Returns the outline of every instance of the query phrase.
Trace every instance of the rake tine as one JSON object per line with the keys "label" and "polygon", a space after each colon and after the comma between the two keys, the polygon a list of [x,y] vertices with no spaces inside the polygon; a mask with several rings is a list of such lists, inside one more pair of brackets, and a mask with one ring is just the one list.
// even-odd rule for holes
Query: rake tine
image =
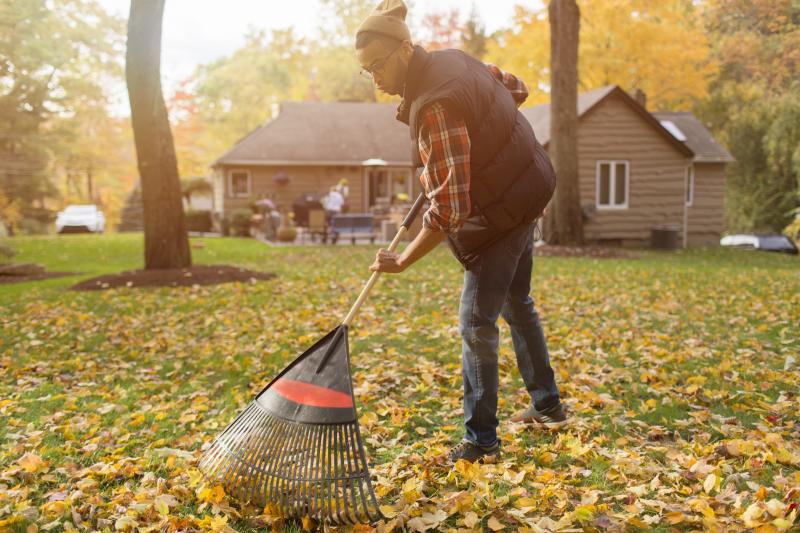
{"label": "rake tine", "polygon": [[[340,461],[341,457],[339,453],[339,426],[334,426],[332,431],[333,435],[332,458],[334,466],[334,473],[335,489],[334,498],[337,508],[337,523],[346,523],[347,517],[347,508],[346,493],[343,476],[343,463]],[[340,480],[342,484],[341,490],[339,486]]]}
{"label": "rake tine", "polygon": [[292,480],[291,473],[295,464],[293,460],[296,450],[304,432],[304,426],[298,424],[298,428],[295,434],[291,445],[284,456],[283,468],[281,472],[282,477],[281,492],[281,502],[287,517],[291,516],[291,509],[288,496],[292,488]]}
{"label": "rake tine", "polygon": [[319,441],[321,433],[321,428],[315,424],[312,428],[313,432],[312,439],[309,444],[309,456],[307,467],[306,476],[307,514],[312,519],[316,506],[316,497],[318,493],[316,471],[318,460],[318,456],[317,452],[319,445]]}
{"label": "rake tine", "polygon": [[[239,475],[239,469],[235,466],[242,461],[235,452],[241,445],[242,439],[246,440],[249,435],[255,415],[256,411],[252,408],[252,403],[248,408],[248,417],[243,420],[241,431],[235,435],[232,433],[229,443],[221,443],[225,449],[229,458],[228,465],[221,483],[228,494],[233,493],[236,484],[236,480]],[[238,442],[234,446],[233,441],[238,436]]]}
{"label": "rake tine", "polygon": [[[235,431],[227,432],[225,440],[221,439],[218,439],[215,444],[218,448],[223,458],[219,465],[218,473],[209,481],[219,483],[227,492],[227,478],[231,470],[230,466],[233,459],[230,449],[229,442],[232,442],[234,437]],[[241,418],[243,423],[247,423],[251,415],[251,411],[249,409],[242,413],[248,415]]]}
{"label": "rake tine", "polygon": [[256,503],[255,501],[257,494],[258,481],[261,474],[261,468],[260,461],[270,433],[272,429],[268,414],[262,411],[262,415],[259,430],[259,440],[251,456],[251,474],[248,481],[243,488],[246,500],[252,503]]}
{"label": "rake tine", "polygon": [[306,453],[306,457],[302,475],[303,479],[302,483],[303,505],[302,511],[306,516],[311,517],[311,511],[312,505],[311,500],[313,497],[313,483],[311,473],[313,467],[314,455],[314,448],[316,440],[317,431],[317,427],[313,425],[309,425],[309,437],[307,441]]}
{"label": "rake tine", "polygon": [[203,464],[214,465],[213,469],[205,470],[208,478],[212,481],[216,478],[220,468],[223,462],[226,457],[225,450],[220,444],[228,439],[236,423],[246,417],[248,411],[246,410],[241,412],[234,422],[229,425],[212,443],[211,448],[207,450],[200,465],[202,469]]}
{"label": "rake tine", "polygon": [[370,474],[367,464],[366,454],[362,442],[359,425],[356,422],[354,429],[357,441],[359,445],[358,449],[362,464],[364,479],[368,490],[373,512],[368,512],[368,519],[375,521],[380,520],[382,517],[372,485]]}
{"label": "rake tine", "polygon": [[[268,469],[269,473],[269,480],[268,501],[277,503],[279,496],[279,482],[280,480],[279,473],[283,447],[287,446],[291,436],[296,427],[286,424],[280,419],[276,419],[276,423],[280,425],[281,430],[275,446],[269,451],[271,455]],[[279,443],[283,443],[282,447]]]}
{"label": "rake tine", "polygon": [[360,496],[360,502],[362,506],[363,514],[361,518],[361,522],[367,522],[369,519],[369,505],[365,495],[364,484],[365,469],[363,460],[358,452],[360,447],[360,443],[357,437],[354,424],[349,426],[349,430],[353,446],[352,451],[355,458],[358,469],[359,480],[358,483],[358,492]]}
{"label": "rake tine", "polygon": [[249,459],[252,453],[253,435],[258,424],[260,413],[254,408],[253,419],[251,423],[251,427],[238,447],[235,454],[238,461],[236,471],[236,475],[234,479],[234,485],[231,492],[235,494],[239,498],[243,499],[244,495],[242,490],[250,472],[249,463]]}
{"label": "rake tine", "polygon": [[284,515],[284,510],[282,504],[282,497],[283,491],[285,454],[290,449],[292,441],[299,431],[300,427],[287,424],[286,431],[286,439],[282,447],[275,450],[275,463],[273,468],[274,484],[274,495],[272,499],[282,516]]}
{"label": "rake tine", "polygon": [[333,450],[333,430],[331,426],[326,426],[326,445],[325,456],[326,454],[325,466],[326,478],[332,481],[328,483],[326,494],[326,501],[328,515],[332,521],[338,518],[339,508],[336,493],[338,489],[337,485],[335,469],[335,461],[332,460]]}
{"label": "rake tine", "polygon": [[302,476],[305,460],[305,452],[307,441],[309,436],[310,428],[304,425],[296,452],[293,456],[292,471],[289,478],[290,489],[287,496],[294,517],[298,513],[298,509],[302,506]]}
{"label": "rake tine", "polygon": [[357,464],[355,459],[355,455],[350,438],[350,429],[351,425],[348,424],[342,428],[345,434],[347,458],[348,456],[349,483],[352,497],[353,515],[355,519],[354,525],[359,522],[358,509],[358,494],[356,490],[356,485],[358,482]]}
{"label": "rake tine", "polygon": [[319,442],[317,446],[317,466],[313,476],[318,480],[317,483],[318,488],[317,495],[317,517],[321,523],[328,511],[325,505],[325,496],[327,493],[327,485],[325,473],[325,443],[328,437],[328,426],[320,426]]}
{"label": "rake tine", "polygon": [[298,452],[295,456],[295,462],[292,477],[293,488],[291,493],[292,505],[296,515],[300,514],[306,502],[304,500],[304,483],[303,479],[308,459],[308,452],[309,440],[312,434],[313,426],[305,426],[302,440],[301,440]]}
{"label": "rake tine", "polygon": [[316,508],[315,508],[317,519],[321,522],[325,514],[325,484],[323,471],[324,465],[324,460],[323,453],[327,429],[327,426],[320,426],[319,437],[317,444],[316,453],[317,460],[313,474],[317,480],[317,489],[315,502]]}
{"label": "rake tine", "polygon": [[207,450],[203,456],[198,466],[202,472],[206,473],[207,477],[213,478],[215,476],[219,461],[224,457],[223,453],[215,440]]}
{"label": "rake tine", "polygon": [[354,488],[354,491],[361,499],[356,499],[357,503],[360,503],[362,507],[361,512],[364,514],[360,514],[357,508],[356,515],[359,521],[364,521],[363,518],[367,513],[366,500],[364,496],[363,485],[363,470],[357,454],[357,442],[354,442],[353,425],[347,425],[347,432],[351,445],[349,449],[353,456],[354,474],[358,476],[356,479],[357,493]]}
{"label": "rake tine", "polygon": [[267,471],[267,463],[270,456],[269,452],[273,445],[276,435],[280,433],[280,428],[278,424],[275,424],[275,420],[272,416],[265,412],[267,418],[266,422],[267,428],[259,454],[256,461],[258,468],[253,485],[254,492],[253,497],[257,504],[263,508],[267,504],[262,505],[261,501],[256,499],[262,494],[261,488],[265,483],[265,475]]}
{"label": "rake tine", "polygon": [[357,510],[357,503],[355,499],[355,492],[353,488],[352,466],[349,451],[349,445],[345,426],[344,425],[340,427],[342,443],[342,450],[341,455],[343,459],[345,480],[345,492],[346,494],[349,488],[350,498],[347,506],[348,518],[351,524],[357,524],[357,518],[356,514]]}
{"label": "rake tine", "polygon": [[265,507],[272,499],[272,483],[274,479],[273,472],[274,474],[273,464],[275,460],[275,455],[274,451],[278,442],[281,442],[285,435],[285,428],[279,419],[275,418],[271,416],[271,422],[274,426],[272,434],[267,440],[267,444],[265,449],[263,463],[263,471],[259,485],[262,486],[262,493],[263,499],[259,500],[259,505]]}

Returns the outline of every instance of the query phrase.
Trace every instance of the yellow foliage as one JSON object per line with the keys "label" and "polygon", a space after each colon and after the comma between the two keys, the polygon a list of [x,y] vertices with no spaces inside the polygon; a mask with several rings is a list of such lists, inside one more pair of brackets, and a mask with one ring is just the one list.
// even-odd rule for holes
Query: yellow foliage
{"label": "yellow foliage", "polygon": [[[654,2],[646,0],[578,0],[581,17],[578,73],[580,92],[608,85],[619,85],[629,93],[638,88],[647,93],[649,109],[688,109],[694,100],[706,96],[709,82],[717,69],[710,56],[710,46],[701,19],[701,12],[687,0],[673,0],[666,2]],[[487,60],[520,77],[527,83],[531,94],[525,105],[536,105],[549,101],[550,74],[550,30],[546,8],[530,10],[517,6],[512,29],[501,34],[489,42]]]}

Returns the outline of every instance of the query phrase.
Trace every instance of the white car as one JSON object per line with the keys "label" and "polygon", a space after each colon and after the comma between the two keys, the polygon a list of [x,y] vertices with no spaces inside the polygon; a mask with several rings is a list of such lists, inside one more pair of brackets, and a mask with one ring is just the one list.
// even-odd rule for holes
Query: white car
{"label": "white car", "polygon": [[105,219],[104,214],[100,211],[96,205],[69,205],[62,211],[58,213],[55,224],[57,233],[91,232],[98,233],[102,233],[105,229]]}
{"label": "white car", "polygon": [[764,235],[760,234],[737,234],[723,237],[720,241],[720,246],[755,250],[770,251],[787,253],[795,255],[798,254],[798,249],[792,240],[785,235],[775,234]]}

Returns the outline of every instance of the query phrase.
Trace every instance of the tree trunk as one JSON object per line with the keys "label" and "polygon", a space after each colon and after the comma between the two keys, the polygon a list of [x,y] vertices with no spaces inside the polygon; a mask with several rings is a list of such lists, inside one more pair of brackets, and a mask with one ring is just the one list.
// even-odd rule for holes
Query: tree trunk
{"label": "tree trunk", "polygon": [[93,169],[91,163],[87,168],[86,174],[87,182],[87,191],[88,203],[93,204],[95,203],[94,199],[93,182]]}
{"label": "tree trunk", "polygon": [[191,256],[181,197],[181,193],[176,156],[160,81],[160,55],[163,11],[165,0],[132,0],[128,25],[128,38],[126,58],[126,74],[139,173],[141,178],[145,244],[145,269],[183,268],[191,266]]}
{"label": "tree trunk", "polygon": [[577,77],[580,12],[575,0],[550,0],[549,15],[551,34],[551,133],[549,145],[549,152],[557,177],[558,183],[546,225],[547,241],[552,244],[582,245],[584,241],[579,191],[577,135],[578,131],[577,100]]}

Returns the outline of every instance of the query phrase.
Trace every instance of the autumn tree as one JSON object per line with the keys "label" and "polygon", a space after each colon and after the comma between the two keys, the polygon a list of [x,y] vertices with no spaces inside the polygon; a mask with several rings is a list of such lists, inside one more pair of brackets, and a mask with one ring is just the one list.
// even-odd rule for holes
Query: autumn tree
{"label": "autumn tree", "polygon": [[713,46],[713,56],[720,66],[719,74],[711,85],[710,97],[699,105],[697,111],[736,159],[729,167],[726,179],[726,212],[729,229],[733,231],[779,231],[791,221],[800,203],[800,6],[795,2],[776,2],[764,0],[712,0],[706,3],[706,21]]}
{"label": "autumn tree", "polygon": [[95,114],[106,114],[107,102],[102,87],[108,80],[120,74],[118,62],[122,36],[122,22],[104,12],[95,1],[45,0],[4,0],[0,9],[0,128],[0,191],[13,200],[22,218],[48,222],[51,211],[47,203],[59,196],[59,188],[52,178],[58,156],[74,149],[74,131],[61,127],[83,109],[93,109]]}
{"label": "autumn tree", "polygon": [[552,78],[551,131],[549,151],[557,177],[557,185],[552,204],[552,213],[547,223],[547,241],[553,244],[583,244],[583,233],[580,203],[578,165],[578,128],[577,105],[578,57],[580,21],[580,12],[575,0],[550,0],[549,15],[551,31],[551,66]]}
{"label": "autumn tree", "polygon": [[144,215],[145,253],[145,269],[185,268],[191,266],[191,257],[182,203],[176,156],[160,79],[160,53],[163,12],[165,0],[132,0],[128,25],[128,38],[126,60],[126,73],[139,172],[141,179]]}
{"label": "autumn tree", "polygon": [[475,58],[482,60],[486,55],[489,38],[487,34],[485,25],[479,16],[474,3],[473,4],[469,17],[464,25],[461,36],[461,49]]}
{"label": "autumn tree", "polygon": [[[202,131],[197,142],[206,153],[218,156],[246,134],[273,117],[274,105],[286,100],[301,100],[306,98],[310,85],[310,66],[307,61],[306,42],[297,38],[291,30],[273,32],[253,31],[247,34],[244,45],[230,55],[199,67],[195,73],[192,85],[195,98],[185,103],[199,115]],[[205,164],[214,162],[207,160]]]}
{"label": "autumn tree", "polygon": [[[708,86],[716,72],[716,64],[712,57],[709,39],[704,27],[701,8],[690,0],[677,0],[673,2],[653,2],[649,0],[577,0],[582,19],[579,53],[579,90],[584,91],[615,83],[630,92],[641,88],[647,95],[649,104],[656,110],[686,109],[708,95]],[[532,90],[526,105],[545,103],[549,100],[550,59],[550,31],[546,11],[542,9],[529,9],[518,6],[510,29],[498,33],[488,44],[487,59],[523,78]]]}
{"label": "autumn tree", "polygon": [[446,11],[436,11],[426,14],[422,21],[419,29],[415,35],[415,41],[429,51],[460,47],[464,29],[461,19],[461,15],[458,9],[454,8]]}

